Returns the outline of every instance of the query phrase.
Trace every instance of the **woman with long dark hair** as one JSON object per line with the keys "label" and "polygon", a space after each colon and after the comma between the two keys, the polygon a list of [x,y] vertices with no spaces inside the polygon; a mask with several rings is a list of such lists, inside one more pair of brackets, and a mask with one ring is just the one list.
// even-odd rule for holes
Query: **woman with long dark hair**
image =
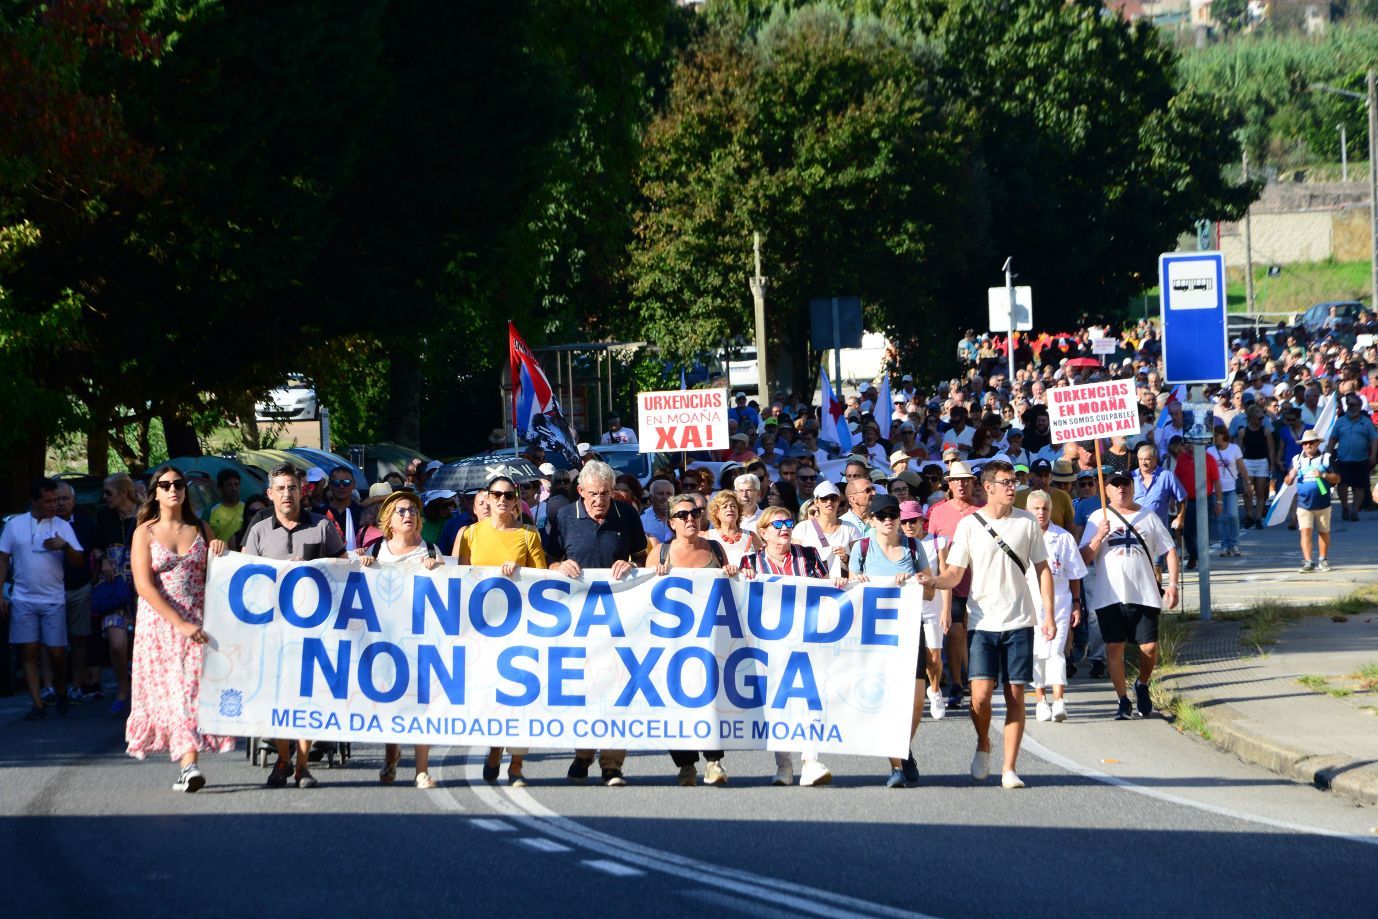
{"label": "woman with long dark hair", "polygon": [[[520,491],[514,480],[505,474],[491,478],[486,490],[490,513],[488,517],[467,527],[457,541],[455,555],[460,564],[478,566],[497,566],[504,577],[513,577],[522,566],[545,570],[547,563],[539,534],[535,527],[523,523],[520,517]],[[508,748],[511,758],[508,771],[508,782],[515,787],[524,787],[523,761],[527,748]],[[500,772],[502,747],[491,747],[482,772],[485,782],[496,783]]]}
{"label": "woman with long dark hair", "polygon": [[226,549],[190,507],[185,476],[173,466],[162,466],[153,474],[151,491],[139,513],[131,544],[131,567],[138,600],[130,715],[126,723],[127,753],[141,760],[150,752],[167,751],[181,769],[173,790],[194,793],[206,784],[197,762],[200,751],[233,751],[235,738],[203,735],[198,728],[199,681],[207,636],[202,628],[208,553],[218,555]]}

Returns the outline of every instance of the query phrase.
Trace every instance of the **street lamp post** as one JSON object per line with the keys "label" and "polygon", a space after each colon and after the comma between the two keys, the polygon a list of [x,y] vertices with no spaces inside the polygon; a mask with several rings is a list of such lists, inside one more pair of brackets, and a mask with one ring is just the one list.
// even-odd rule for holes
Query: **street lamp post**
{"label": "street lamp post", "polygon": [[1367,93],[1362,93],[1322,84],[1312,84],[1310,90],[1324,92],[1364,100],[1367,109],[1371,246],[1371,307],[1378,308],[1378,72],[1371,68],[1367,73]]}

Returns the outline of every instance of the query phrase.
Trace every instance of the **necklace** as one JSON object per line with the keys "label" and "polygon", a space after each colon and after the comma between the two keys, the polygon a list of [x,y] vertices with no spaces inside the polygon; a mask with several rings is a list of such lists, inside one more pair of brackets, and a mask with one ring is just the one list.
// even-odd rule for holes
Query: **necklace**
{"label": "necklace", "polygon": [[720,530],[719,531],[719,536],[722,542],[729,545],[733,545],[740,541],[745,534],[745,531],[740,530],[734,535],[730,536]]}
{"label": "necklace", "polygon": [[794,566],[793,554],[786,560],[778,559],[766,552],[764,553],[772,573],[779,574],[790,573]]}

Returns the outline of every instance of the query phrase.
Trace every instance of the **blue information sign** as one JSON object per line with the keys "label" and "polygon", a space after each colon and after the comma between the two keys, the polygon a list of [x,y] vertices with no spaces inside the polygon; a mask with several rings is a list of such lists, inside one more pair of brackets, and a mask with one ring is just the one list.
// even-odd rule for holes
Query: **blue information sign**
{"label": "blue information sign", "polygon": [[1169,253],[1160,256],[1159,269],[1165,381],[1172,384],[1221,383],[1227,378],[1228,344],[1227,339],[1225,270],[1223,253],[1214,251]]}

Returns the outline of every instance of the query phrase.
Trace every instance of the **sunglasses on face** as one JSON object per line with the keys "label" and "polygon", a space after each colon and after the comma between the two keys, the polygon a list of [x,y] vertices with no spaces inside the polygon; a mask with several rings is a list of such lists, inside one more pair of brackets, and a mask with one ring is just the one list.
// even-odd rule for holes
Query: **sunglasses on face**
{"label": "sunglasses on face", "polygon": [[819,478],[815,475],[796,474],[796,478],[800,483],[816,482]]}
{"label": "sunglasses on face", "polygon": [[186,482],[182,479],[174,480],[162,480],[156,483],[156,487],[160,490],[165,491],[184,491],[186,487]]}
{"label": "sunglasses on face", "polygon": [[676,519],[686,522],[691,519],[699,519],[703,513],[702,509],[696,508],[690,510],[682,510],[671,514],[670,517]]}
{"label": "sunglasses on face", "polygon": [[893,521],[899,519],[899,511],[882,511],[873,515],[873,519],[880,521]]}
{"label": "sunglasses on face", "polygon": [[393,516],[405,517],[410,516],[414,517],[419,516],[419,512],[417,508],[413,506],[408,505],[396,508],[393,512]]}
{"label": "sunglasses on face", "polygon": [[487,495],[496,500],[510,500],[516,498],[517,492],[508,490],[494,490],[490,489]]}
{"label": "sunglasses on face", "polygon": [[561,486],[568,485],[571,480],[567,478],[557,478],[552,480],[552,484],[557,486]]}
{"label": "sunglasses on face", "polygon": [[769,526],[778,531],[789,531],[793,529],[795,525],[793,521],[785,518],[781,518],[771,521]]}
{"label": "sunglasses on face", "polygon": [[334,487],[349,487],[353,485],[353,481],[351,477],[346,479],[336,479],[331,481],[331,485]]}

